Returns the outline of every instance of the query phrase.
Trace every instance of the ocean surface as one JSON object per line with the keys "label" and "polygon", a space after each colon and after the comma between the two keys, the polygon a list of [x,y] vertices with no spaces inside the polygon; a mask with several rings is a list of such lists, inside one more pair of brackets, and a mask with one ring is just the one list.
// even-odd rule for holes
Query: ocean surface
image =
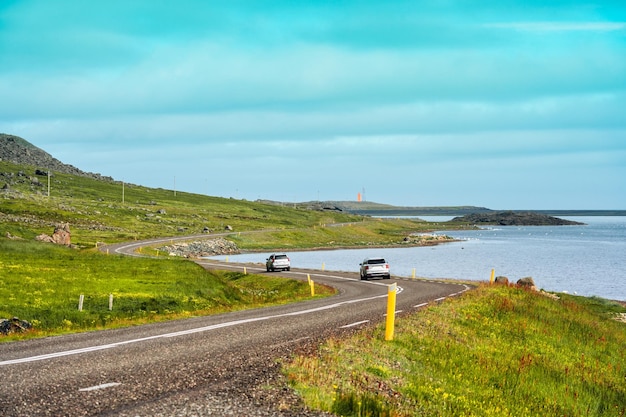
{"label": "ocean surface", "polygon": [[[505,276],[514,282],[523,277],[532,277],[537,287],[545,290],[626,301],[626,217],[612,217],[591,216],[587,217],[563,217],[587,224],[582,226],[490,226],[471,231],[448,231],[436,232],[463,240],[431,247],[391,248],[378,249],[374,248],[342,250],[288,252],[293,267],[321,269],[328,271],[358,271],[359,264],[365,257],[384,256],[390,264],[393,276],[436,278],[452,278],[481,281],[489,281],[493,268],[496,276]],[[232,262],[253,262],[264,263],[269,253],[229,255],[228,260]],[[420,217],[430,221],[445,221],[450,218]],[[224,260],[224,255],[211,258]]]}

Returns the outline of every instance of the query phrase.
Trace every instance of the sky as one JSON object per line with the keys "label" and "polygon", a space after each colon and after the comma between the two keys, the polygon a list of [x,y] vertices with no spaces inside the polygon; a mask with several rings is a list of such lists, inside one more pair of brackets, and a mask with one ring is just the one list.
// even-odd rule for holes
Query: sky
{"label": "sky", "polygon": [[626,1],[510,0],[487,2],[444,0],[419,1],[313,0],[292,1],[240,0],[217,1],[186,0],[0,0],[0,132],[20,136],[65,163],[128,183],[245,200],[265,199],[292,202],[358,199],[401,206],[479,206],[494,209],[626,209]]}

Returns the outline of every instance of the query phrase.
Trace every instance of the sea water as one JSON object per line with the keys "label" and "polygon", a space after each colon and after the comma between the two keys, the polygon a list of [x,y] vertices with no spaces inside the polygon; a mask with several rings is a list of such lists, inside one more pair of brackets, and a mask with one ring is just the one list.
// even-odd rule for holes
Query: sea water
{"label": "sea water", "polygon": [[[435,233],[450,236],[460,241],[427,247],[385,248],[289,252],[292,267],[322,269],[329,271],[358,271],[359,264],[365,257],[384,256],[390,264],[393,276],[427,278],[448,278],[481,281],[489,281],[493,269],[495,276],[506,276],[512,283],[523,277],[532,277],[537,287],[545,290],[626,301],[626,217],[610,217],[591,216],[587,217],[566,217],[586,224],[578,226],[487,226],[478,230],[464,231],[443,231]],[[265,262],[266,252],[228,256],[231,262]],[[434,217],[426,219],[434,222]],[[212,259],[225,259],[221,256]]]}

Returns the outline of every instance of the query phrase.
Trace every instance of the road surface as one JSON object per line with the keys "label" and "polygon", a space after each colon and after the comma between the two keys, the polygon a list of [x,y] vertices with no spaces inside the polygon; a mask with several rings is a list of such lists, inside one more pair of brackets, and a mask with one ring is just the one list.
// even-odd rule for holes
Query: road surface
{"label": "road surface", "polygon": [[[272,274],[329,285],[339,289],[336,296],[292,304],[120,329],[91,332],[0,344],[0,415],[5,416],[174,416],[321,416],[326,414],[305,409],[295,394],[288,388],[280,370],[280,361],[296,353],[312,353],[322,341],[331,336],[340,336],[383,321],[385,317],[389,284],[397,284],[397,315],[413,312],[425,306],[459,294],[469,289],[466,285],[422,280],[400,279],[360,281],[357,274],[294,269]],[[263,265],[246,265],[208,261],[197,261],[206,268],[246,269],[248,273],[268,274]],[[110,247],[120,253],[132,251],[139,243]]]}

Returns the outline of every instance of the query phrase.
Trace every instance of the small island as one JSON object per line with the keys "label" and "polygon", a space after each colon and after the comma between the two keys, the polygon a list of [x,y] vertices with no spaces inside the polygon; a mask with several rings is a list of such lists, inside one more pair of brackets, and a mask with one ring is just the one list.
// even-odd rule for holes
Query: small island
{"label": "small island", "polygon": [[486,213],[475,213],[453,218],[450,222],[459,222],[475,224],[510,226],[549,226],[572,225],[584,225],[584,223],[568,220],[533,212],[524,212],[502,211],[504,212]]}

